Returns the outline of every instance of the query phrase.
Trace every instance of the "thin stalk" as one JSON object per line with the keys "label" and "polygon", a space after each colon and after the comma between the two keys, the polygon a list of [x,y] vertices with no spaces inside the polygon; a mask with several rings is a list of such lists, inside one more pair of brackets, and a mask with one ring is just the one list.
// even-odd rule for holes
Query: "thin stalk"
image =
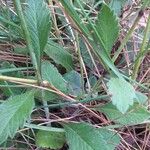
{"label": "thin stalk", "polygon": [[82,78],[82,92],[84,93],[85,92],[84,89],[84,73],[87,80],[87,84],[89,92],[90,91],[91,87],[88,77],[85,65],[82,57],[80,48],[79,43],[79,37],[77,31],[76,33],[76,39],[77,45],[76,43],[77,47],[77,49],[76,47],[77,51],[78,57],[80,65],[80,70]]}
{"label": "thin stalk", "polygon": [[[32,43],[29,32],[27,26],[23,13],[21,5],[20,0],[14,0],[14,2],[18,15],[20,19],[22,28],[24,32],[25,37],[27,44],[27,48],[29,49],[30,55],[32,58],[32,62],[36,70],[37,75],[37,79],[39,86],[42,82],[41,71],[41,65],[39,64],[38,63],[34,50],[31,43]],[[47,117],[49,116],[49,113],[47,109],[45,109],[46,118]],[[44,106],[47,105],[47,102],[43,100],[43,96],[42,97],[42,101]],[[44,95],[42,94],[43,92],[40,94]]]}
{"label": "thin stalk", "polygon": [[38,82],[39,81],[30,79],[18,78],[14,77],[4,76],[0,75],[0,81],[4,81],[13,82],[19,82],[31,84],[38,84]]}
{"label": "thin stalk", "polygon": [[[56,104],[52,104],[47,106],[47,107],[52,108],[57,108],[61,107],[62,108],[77,104],[82,103],[82,104],[87,103],[94,101],[101,101],[102,99],[107,100],[110,98],[110,95],[102,95],[100,96],[99,96],[95,98],[87,98],[79,101],[73,102],[68,102]],[[39,109],[40,108],[44,108],[42,106],[40,107],[36,107]]]}
{"label": "thin stalk", "polygon": [[7,23],[7,24],[16,28],[20,30],[20,27],[16,24],[12,22],[11,21],[6,19],[1,16],[0,17],[0,22],[2,22]]}
{"label": "thin stalk", "polygon": [[133,70],[132,79],[136,79],[138,75],[138,70],[139,72],[140,65],[142,61],[144,56],[142,55],[145,50],[147,46],[147,41],[149,37],[150,31],[150,15],[149,15],[147,24],[144,35],[140,50],[138,54],[137,58],[135,62]]}
{"label": "thin stalk", "polygon": [[52,19],[55,32],[56,33],[56,37],[60,39],[59,43],[63,45],[64,45],[64,43],[62,38],[61,35],[60,37],[61,33],[59,29],[57,24],[57,20],[55,10],[54,5],[52,0],[49,0],[48,3],[48,5],[51,5]]}
{"label": "thin stalk", "polygon": [[[65,94],[53,86],[48,83],[49,82],[43,83],[43,86],[40,86],[26,83],[15,81],[9,81],[12,82],[17,83],[22,85],[26,85],[27,86],[36,88],[49,91],[57,94],[65,98],[66,100],[74,102],[77,100]],[[93,111],[88,108],[80,103],[76,105],[80,106],[79,105],[83,108],[89,112],[93,114],[93,116],[94,116],[99,119],[99,120],[104,121],[103,118],[102,118]]]}
{"label": "thin stalk", "polygon": [[143,10],[140,10],[137,17],[136,18],[132,26],[128,32],[123,40],[122,42],[121,40],[121,44],[117,51],[115,53],[112,59],[113,62],[115,62],[122,50],[132,35],[137,25],[143,14]]}
{"label": "thin stalk", "polygon": [[35,53],[33,48],[31,44],[32,43],[31,40],[29,32],[27,26],[24,16],[21,5],[20,0],[13,0],[15,7],[21,23],[22,28],[24,33],[25,39],[27,43],[27,48],[29,49],[30,55],[32,58],[32,62],[36,70],[38,80],[39,84],[40,84],[42,77],[41,79],[40,66],[38,66],[38,65]]}
{"label": "thin stalk", "polygon": [[[44,107],[44,111],[46,116],[46,119],[49,119],[50,115],[49,114],[49,108],[47,107],[48,105],[46,100],[44,100],[45,93],[43,89],[42,91],[41,89],[42,101]],[[49,123],[49,125],[50,125],[50,124]]]}
{"label": "thin stalk", "polygon": [[10,72],[8,73],[12,72],[16,72],[25,70],[29,69],[33,69],[33,67],[24,67],[20,68],[12,68],[4,69],[0,69],[0,73],[2,74],[3,73],[7,73]]}
{"label": "thin stalk", "polygon": [[25,125],[24,126],[28,128],[36,129],[45,131],[56,132],[63,133],[66,131],[64,130],[65,129],[52,127],[42,126],[34,124],[25,123]]}
{"label": "thin stalk", "polygon": [[9,86],[9,85],[5,80],[4,83],[7,87],[6,87],[8,92],[9,92],[10,95],[14,95],[13,91],[12,90]]}

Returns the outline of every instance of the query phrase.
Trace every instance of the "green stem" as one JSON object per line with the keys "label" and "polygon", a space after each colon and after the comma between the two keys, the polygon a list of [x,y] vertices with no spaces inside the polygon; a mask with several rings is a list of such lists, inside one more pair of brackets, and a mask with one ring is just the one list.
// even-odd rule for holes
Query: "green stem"
{"label": "green stem", "polygon": [[137,17],[136,18],[132,26],[123,40],[122,42],[121,40],[121,44],[117,51],[115,53],[112,59],[113,61],[114,62],[115,62],[122,50],[130,38],[134,31],[142,15],[140,14],[144,11],[142,10],[140,10]]}
{"label": "green stem", "polygon": [[[77,49],[78,58],[80,66],[80,71],[81,75],[82,79],[81,77],[82,90],[82,94],[84,94],[85,93],[84,88],[84,71],[83,67],[84,63],[83,65],[82,61],[83,63],[82,58],[80,47],[79,43],[80,45],[79,41],[79,37],[77,31],[75,37],[76,37]],[[87,80],[88,80],[88,79],[87,78]]]}
{"label": "green stem", "polygon": [[142,61],[144,56],[143,57],[143,52],[144,52],[147,46],[147,41],[149,37],[150,31],[150,15],[149,15],[147,24],[144,35],[140,50],[138,54],[137,58],[135,62],[133,70],[132,79],[136,79],[138,75],[138,70],[139,72],[140,65]]}
{"label": "green stem", "polygon": [[29,49],[30,55],[32,59],[32,62],[36,70],[38,80],[39,84],[40,84],[42,77],[41,79],[40,66],[38,66],[38,65],[35,53],[33,48],[31,44],[32,42],[30,36],[30,34],[28,30],[26,22],[24,16],[21,5],[20,0],[13,0],[17,13],[21,22],[22,29],[24,33],[25,39],[27,43],[27,48]]}
{"label": "green stem", "polygon": [[[41,68],[40,63],[38,66],[38,62],[33,48],[31,43],[32,43],[29,31],[28,30],[26,22],[24,16],[21,5],[20,0],[14,0],[14,2],[18,15],[20,19],[22,28],[24,32],[25,37],[27,44],[27,48],[29,49],[30,55],[32,58],[32,62],[36,70],[38,83],[40,85],[42,82],[41,72]],[[43,96],[43,91],[41,91],[42,99],[42,101],[44,106],[48,104],[46,103],[48,102],[44,101]],[[46,118],[47,117],[49,116],[49,112],[48,109],[45,109]]]}
{"label": "green stem", "polygon": [[14,81],[19,82],[31,84],[37,84],[38,83],[37,80],[28,79],[20,78],[12,77],[0,75],[0,81],[5,81],[12,82],[16,82]]}
{"label": "green stem", "polygon": [[58,128],[52,127],[42,126],[34,124],[25,123],[25,125],[24,126],[28,128],[42,130],[46,131],[55,132],[63,133],[66,131],[62,128]]}
{"label": "green stem", "polygon": [[[46,107],[48,107],[52,109],[53,108],[57,108],[61,107],[62,108],[77,104],[81,104],[88,103],[94,101],[101,101],[102,99],[105,100],[109,100],[107,99],[111,97],[108,95],[102,95],[100,96],[99,96],[95,98],[88,98],[78,101],[72,102],[68,102],[56,104],[47,105]],[[38,109],[40,108],[44,108],[42,107],[38,107]]]}

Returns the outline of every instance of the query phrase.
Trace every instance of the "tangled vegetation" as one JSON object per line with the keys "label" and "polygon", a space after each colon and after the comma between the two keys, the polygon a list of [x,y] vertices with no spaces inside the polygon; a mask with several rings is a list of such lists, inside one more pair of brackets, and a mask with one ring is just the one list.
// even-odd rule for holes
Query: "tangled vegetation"
{"label": "tangled vegetation", "polygon": [[150,11],[150,0],[144,0],[66,0],[0,0],[0,149],[26,149],[37,150],[39,149],[74,150],[150,150],[150,132],[149,128],[150,118],[149,104],[150,98]]}

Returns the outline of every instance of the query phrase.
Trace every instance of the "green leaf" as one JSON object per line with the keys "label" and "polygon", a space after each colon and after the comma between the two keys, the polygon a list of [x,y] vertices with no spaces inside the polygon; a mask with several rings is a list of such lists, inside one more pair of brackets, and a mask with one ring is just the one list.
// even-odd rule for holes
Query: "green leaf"
{"label": "green leaf", "polygon": [[136,97],[138,98],[135,99],[138,103],[143,104],[145,104],[148,99],[148,97],[142,93],[137,91],[136,92]]}
{"label": "green leaf", "polygon": [[47,61],[43,61],[45,62],[42,62],[42,70],[41,68],[42,75],[42,79],[47,81],[61,91],[66,92],[67,90],[67,83],[62,76],[58,71],[56,67]]}
{"label": "green leaf", "polygon": [[32,44],[32,46],[36,55],[37,60],[39,61],[38,63],[40,64],[40,59],[43,52],[45,46],[47,42],[49,32],[51,24],[50,23],[50,12],[46,4],[43,0],[28,0],[27,7],[25,13],[26,20],[28,29],[29,31]]}
{"label": "green leaf", "polygon": [[68,73],[64,74],[64,79],[68,82],[68,86],[69,92],[70,93],[74,95],[80,95],[82,92],[82,83],[81,79],[82,81],[81,75],[77,72],[73,70],[74,71],[72,71]]}
{"label": "green leaf", "polygon": [[36,136],[36,145],[39,147],[43,148],[58,149],[62,148],[65,143],[65,134],[63,133],[57,132],[53,132],[40,130],[40,132],[39,130]]}
{"label": "green leaf", "polygon": [[114,132],[110,131],[106,129],[101,128],[99,129],[95,128],[88,124],[82,123],[77,124],[73,123],[68,123],[70,124],[65,124],[64,127],[66,131],[66,136],[69,147],[70,150],[101,150],[99,149],[107,150],[111,150],[115,149],[115,147],[119,144],[120,140],[119,136]]}
{"label": "green leaf", "polygon": [[115,13],[119,15],[121,14],[121,10],[126,1],[127,0],[112,0],[109,5],[110,6],[112,10],[114,10]]}
{"label": "green leaf", "polygon": [[34,93],[33,91],[23,94],[19,95],[10,97],[8,100],[0,105],[0,140],[0,144],[1,144],[9,137],[13,138],[16,132],[19,128],[19,127],[23,127],[23,126],[25,122],[28,118],[31,113],[32,110],[34,106]]}
{"label": "green leaf", "polygon": [[89,39],[90,37],[90,33],[88,29],[83,22],[74,8],[74,7],[71,2],[72,1],[66,0],[59,0],[63,6],[69,16],[72,17],[72,18],[75,23],[80,29],[84,34],[86,37],[87,35]]}
{"label": "green leaf", "polygon": [[123,113],[125,113],[128,109],[130,105],[133,105],[133,100],[137,98],[133,86],[124,79],[122,78],[111,78],[107,84],[109,93],[112,95],[112,102],[117,108],[119,110]]}
{"label": "green leaf", "polygon": [[[70,3],[70,1],[62,0],[60,0],[61,3],[70,17],[72,18],[75,23],[79,28],[87,39],[93,48],[94,52],[99,59],[98,59],[100,63],[102,63],[105,67],[108,66],[117,76],[121,76],[121,75],[118,70],[115,66],[107,53],[108,51],[106,53],[106,47],[105,49],[104,44],[102,40],[101,39],[100,34],[99,36],[93,24],[93,22],[89,19],[87,17],[87,21],[88,19],[90,29],[92,29],[92,33],[93,31],[94,35],[96,38],[92,38],[92,37],[91,33],[89,29],[82,21],[82,19],[80,19],[80,17],[74,8]],[[101,51],[100,50],[99,46],[97,42],[99,40],[101,44],[103,49],[105,50]],[[85,15],[86,17],[86,14]]]}
{"label": "green leaf", "polygon": [[49,41],[45,49],[45,52],[49,57],[55,61],[55,63],[60,64],[68,70],[66,71],[69,71],[73,69],[73,62],[71,54],[65,50],[62,46],[52,41]]}
{"label": "green leaf", "polygon": [[56,133],[55,132],[63,133],[66,131],[62,128],[51,127],[39,125],[36,124],[26,123],[25,124],[24,126],[28,128],[40,130],[45,131],[52,132]]}
{"label": "green leaf", "polygon": [[[23,74],[19,68],[18,68],[12,63],[10,63],[6,61],[5,61],[1,63],[0,70],[0,74],[2,73],[4,75],[8,76],[23,77]],[[8,86],[14,85],[16,84],[5,81],[0,81],[0,85],[6,85],[6,87],[0,87],[0,89],[4,92],[5,96],[9,96],[8,97],[13,95],[17,95],[22,93],[22,88],[11,88]]]}
{"label": "green leaf", "polygon": [[142,0],[143,6],[144,8],[149,7],[150,7],[150,1],[148,0]]}
{"label": "green leaf", "polygon": [[112,45],[113,46],[118,37],[119,31],[118,21],[116,17],[109,7],[105,4],[103,4],[100,12],[98,15],[98,17],[96,23],[96,29],[99,35],[100,38],[101,36],[101,43],[107,52],[109,55],[112,49]]}
{"label": "green leaf", "polygon": [[26,48],[28,47],[17,46],[14,48],[14,52],[18,54],[22,54],[25,55],[30,51]]}
{"label": "green leaf", "polygon": [[109,103],[103,106],[97,107],[94,109],[100,112],[103,112],[110,120],[116,122],[114,123],[118,123],[122,125],[135,125],[143,122],[150,118],[150,114],[143,106],[136,104],[131,107],[130,107],[129,111],[124,114],[123,114],[117,110],[115,106],[113,105],[111,104],[113,103]]}
{"label": "green leaf", "polygon": [[94,66],[88,51],[87,48],[88,47],[84,44],[86,44],[82,38],[79,38],[79,44],[81,53],[83,60],[87,67],[89,67],[92,71],[94,68]]}

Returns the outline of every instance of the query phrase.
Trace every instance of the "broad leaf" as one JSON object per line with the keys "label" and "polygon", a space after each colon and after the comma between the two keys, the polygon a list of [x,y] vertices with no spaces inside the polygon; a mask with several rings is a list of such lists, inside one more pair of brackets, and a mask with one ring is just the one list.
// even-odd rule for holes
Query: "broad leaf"
{"label": "broad leaf", "polygon": [[42,75],[42,79],[47,81],[58,89],[64,92],[68,91],[67,90],[67,83],[62,76],[58,71],[56,67],[47,61],[43,61],[45,62],[42,62],[42,70],[41,68]]}
{"label": "broad leaf", "polygon": [[39,147],[43,148],[58,149],[62,148],[65,143],[65,134],[63,133],[56,132],[44,131],[40,130],[40,132],[39,130],[36,136],[36,145]]}
{"label": "broad leaf", "polygon": [[64,74],[64,79],[68,82],[68,86],[69,92],[70,93],[74,95],[80,95],[82,92],[82,88],[83,90],[82,85],[82,80],[81,75],[77,72],[73,70],[74,71],[72,71],[68,73]]}
{"label": "broad leaf", "polygon": [[0,140],[0,144],[2,143],[9,137],[13,138],[13,137],[18,129],[20,128],[18,127],[23,127],[23,126],[25,122],[28,118],[31,113],[32,110],[34,106],[34,92],[32,91],[33,92],[28,92],[24,94],[19,95],[10,97],[8,100],[0,105]]}
{"label": "broad leaf", "polygon": [[111,78],[107,84],[109,92],[112,96],[112,103],[116,106],[119,111],[120,109],[120,112],[125,113],[128,109],[130,105],[133,105],[134,99],[136,99],[137,98],[133,86],[124,79],[122,78]]}
{"label": "broad leaf", "polygon": [[129,111],[124,114],[123,114],[117,110],[115,106],[110,103],[107,104],[103,106],[99,106],[94,109],[100,112],[103,112],[110,120],[116,123],[118,123],[122,125],[135,125],[143,122],[150,118],[150,114],[143,106],[135,104],[134,106],[130,107]]}
{"label": "broad leaf", "polygon": [[66,136],[69,147],[70,150],[101,150],[99,149],[107,150],[111,150],[115,149],[115,147],[119,144],[120,140],[119,136],[114,132],[110,131],[106,129],[101,129],[103,128],[98,129],[93,127],[88,124],[82,123],[77,124],[73,123],[69,123],[71,124],[65,124],[64,127],[66,131]]}
{"label": "broad leaf", "polygon": [[32,44],[32,46],[36,55],[37,60],[40,61],[37,63],[41,63],[40,62],[41,55],[47,42],[49,30],[50,28],[50,15],[48,7],[47,7],[45,2],[42,0],[28,0],[27,7],[25,13],[27,25],[29,31]]}
{"label": "broad leaf", "polygon": [[45,53],[52,59],[56,62],[54,63],[60,64],[68,70],[68,71],[73,69],[73,63],[71,54],[65,50],[62,46],[52,41],[49,41],[45,49]]}
{"label": "broad leaf", "polygon": [[96,23],[96,29],[98,33],[100,38],[101,38],[101,43],[107,52],[109,54],[110,54],[112,47],[117,39],[118,37],[119,32],[118,21],[116,17],[109,7],[105,4],[103,4],[101,10],[98,15],[98,17]]}
{"label": "broad leaf", "polygon": [[[67,93],[68,89],[67,91],[67,83],[60,73],[58,71],[56,67],[47,61],[43,61],[41,67],[42,79],[48,81],[48,82],[59,90],[65,93]],[[36,95],[37,98],[41,98],[42,95],[42,99],[46,100],[47,101],[54,101],[56,102],[57,100],[57,103],[60,98],[59,95],[56,94],[52,92],[48,91],[43,91],[43,93],[41,96],[41,92],[37,92]]]}

